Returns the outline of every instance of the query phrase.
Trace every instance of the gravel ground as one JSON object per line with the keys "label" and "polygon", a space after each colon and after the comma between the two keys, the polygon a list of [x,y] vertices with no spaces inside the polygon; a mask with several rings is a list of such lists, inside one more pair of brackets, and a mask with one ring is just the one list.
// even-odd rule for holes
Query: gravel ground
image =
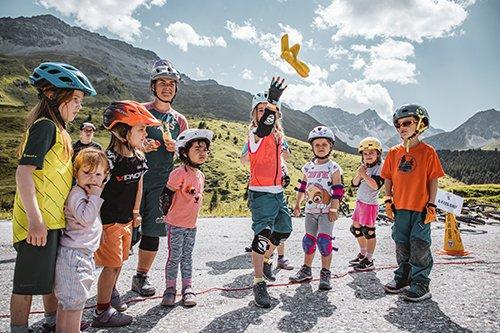
{"label": "gravel ground", "polygon": [[[253,296],[250,289],[235,291],[218,289],[244,288],[251,285],[252,273],[250,256],[242,251],[252,237],[249,218],[200,219],[194,258],[194,288],[198,294],[198,306],[188,309],[178,305],[170,309],[161,307],[159,296],[143,300],[130,290],[131,278],[135,271],[138,256],[132,255],[123,268],[118,287],[123,297],[129,301],[128,313],[136,318],[129,327],[114,329],[89,329],[90,332],[321,332],[500,332],[499,312],[500,300],[500,273],[499,246],[500,225],[488,225],[462,231],[462,241],[473,254],[461,258],[435,255],[431,286],[432,299],[416,304],[405,302],[397,296],[384,294],[382,286],[391,279],[395,263],[394,245],[390,237],[390,225],[382,224],[377,229],[378,244],[375,256],[377,271],[353,273],[347,263],[357,252],[355,240],[349,232],[350,220],[341,218],[336,224],[335,232],[340,250],[334,254],[332,271],[334,275],[332,291],[318,292],[318,280],[300,285],[287,285],[288,279],[295,271],[277,271],[278,281],[268,289],[273,300],[271,309],[259,309],[252,305]],[[15,253],[11,245],[11,224],[5,221],[0,223],[0,274],[2,278],[0,305],[0,332],[7,332],[9,328],[9,296],[11,292]],[[294,219],[294,232],[287,242],[287,256],[298,269],[302,262],[301,240],[303,233],[303,219]],[[163,240],[150,277],[161,296],[164,284],[163,269],[167,254]],[[432,249],[434,253],[442,247],[444,231],[441,224],[434,224]],[[40,325],[43,314],[33,314],[29,321],[35,328]],[[41,297],[36,296],[31,310],[38,311],[42,309]],[[313,269],[315,277],[319,277],[320,259],[315,258]],[[84,314],[85,320],[91,320],[93,309],[87,309]],[[86,304],[95,305],[95,296]]]}

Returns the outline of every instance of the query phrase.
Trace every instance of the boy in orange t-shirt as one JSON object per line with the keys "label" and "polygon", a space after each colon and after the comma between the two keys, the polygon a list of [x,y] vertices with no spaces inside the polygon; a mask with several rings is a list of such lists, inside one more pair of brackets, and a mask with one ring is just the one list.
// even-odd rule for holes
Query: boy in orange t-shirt
{"label": "boy in orange t-shirt", "polygon": [[429,275],[433,265],[432,255],[430,250],[431,240],[430,222],[435,221],[436,215],[434,203],[438,186],[438,178],[445,175],[436,152],[432,146],[420,141],[419,135],[429,127],[429,117],[426,109],[418,105],[408,104],[398,108],[393,115],[393,123],[404,142],[391,148],[386,157],[381,175],[385,179],[386,201],[386,214],[394,220],[392,232],[392,237],[396,244],[396,259],[399,266],[395,271],[394,280],[384,286],[386,292],[395,294],[404,292],[404,299],[410,301],[421,301],[431,297],[429,289]]}

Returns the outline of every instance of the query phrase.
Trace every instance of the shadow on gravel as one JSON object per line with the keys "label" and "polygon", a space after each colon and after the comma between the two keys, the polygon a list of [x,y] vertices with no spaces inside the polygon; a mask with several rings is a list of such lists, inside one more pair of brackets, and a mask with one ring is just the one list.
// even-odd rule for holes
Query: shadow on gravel
{"label": "shadow on gravel", "polygon": [[389,308],[388,313],[383,317],[389,322],[399,329],[410,332],[434,332],[438,333],[445,332],[473,332],[470,330],[462,327],[454,322],[442,312],[437,303],[431,300],[423,301],[419,303],[411,303],[400,299],[395,303],[396,307]]}
{"label": "shadow on gravel", "polygon": [[[174,309],[176,307],[164,307],[159,304],[149,309],[144,315],[134,317],[134,320],[131,325],[127,327],[129,332],[158,332],[159,330],[155,328],[159,321]],[[176,302],[176,306],[180,306],[180,302]]]}
{"label": "shadow on gravel", "polygon": [[[234,281],[228,284],[224,284],[224,288],[242,288],[248,286],[252,286],[253,282],[253,272],[248,274],[241,275],[236,277]],[[252,289],[245,289],[247,290],[233,291],[222,291],[220,296],[237,299],[241,299],[246,297],[252,293]]]}
{"label": "shadow on gravel", "polygon": [[284,304],[279,309],[291,313],[281,318],[278,324],[278,329],[285,332],[303,332],[311,330],[317,325],[319,317],[325,317],[326,318],[332,316],[337,307],[329,302],[328,296],[328,292],[322,291],[313,291],[310,283],[305,283],[296,289],[293,298],[283,293],[279,296]]}
{"label": "shadow on gravel", "polygon": [[379,299],[386,296],[382,284],[376,275],[376,272],[372,271],[365,272],[350,272],[349,275],[354,280],[346,285],[353,289],[356,297],[360,299],[373,300]]}
{"label": "shadow on gravel", "polygon": [[253,304],[253,300],[248,306],[227,313],[221,316],[216,318],[204,328],[200,331],[201,333],[216,332],[225,332],[238,333],[245,332],[250,325],[262,325],[262,331],[269,331],[269,327],[265,325],[263,321],[260,317],[265,314],[273,310],[279,302],[277,299],[271,298],[271,308],[267,309],[258,308]]}
{"label": "shadow on gravel", "polygon": [[222,275],[227,273],[232,270],[243,269],[252,269],[251,256],[247,254],[243,254],[221,261],[210,261],[205,264],[209,267],[213,269],[207,273],[213,275]]}

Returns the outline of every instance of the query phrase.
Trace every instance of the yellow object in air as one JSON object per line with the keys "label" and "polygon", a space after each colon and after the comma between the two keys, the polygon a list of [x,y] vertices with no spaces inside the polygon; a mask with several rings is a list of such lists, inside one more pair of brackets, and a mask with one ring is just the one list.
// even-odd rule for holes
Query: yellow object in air
{"label": "yellow object in air", "polygon": [[297,57],[300,50],[300,44],[295,44],[291,47],[289,47],[289,41],[288,34],[284,34],[281,39],[281,58],[283,59],[291,65],[301,77],[307,77],[309,74],[309,68],[304,62],[300,61]]}

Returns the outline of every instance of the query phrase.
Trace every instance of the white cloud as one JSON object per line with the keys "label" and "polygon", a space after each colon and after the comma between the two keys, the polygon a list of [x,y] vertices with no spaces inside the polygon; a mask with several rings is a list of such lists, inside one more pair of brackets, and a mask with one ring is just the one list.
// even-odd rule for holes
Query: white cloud
{"label": "white cloud", "polygon": [[329,74],[327,69],[322,69],[320,66],[312,64],[314,65],[308,65],[309,69],[310,69],[309,76],[303,79],[306,81],[311,83],[316,84],[320,83],[321,81],[325,81],[328,77]]}
{"label": "white cloud", "polygon": [[417,83],[416,76],[416,65],[399,59],[375,59],[365,68],[364,75],[366,80],[373,82],[381,81],[390,82],[394,82],[402,84]]}
{"label": "white cloud", "polygon": [[[392,39],[388,39],[379,44],[374,46],[368,47],[364,45],[357,44],[351,46],[351,50],[361,53],[356,56],[356,57],[351,67],[358,70],[364,67],[364,73],[365,79],[371,82],[376,82],[380,81],[389,82],[394,82],[402,84],[416,83],[416,65],[405,60],[410,57],[414,57],[414,48],[412,44],[402,41],[396,41]],[[370,60],[368,64],[359,55],[365,53],[370,56]]]}
{"label": "white cloud", "polygon": [[330,48],[329,48],[327,52],[328,56],[336,60],[342,59],[345,56],[349,54],[349,51],[343,47],[339,45],[334,46],[336,47]]}
{"label": "white cloud", "polygon": [[226,21],[226,29],[230,31],[231,33],[232,38],[236,39],[249,41],[253,43],[258,40],[257,39],[257,33],[255,27],[252,26],[250,22],[246,21],[244,25],[240,26],[235,23],[230,21]]}
{"label": "white cloud", "polygon": [[161,26],[161,23],[160,22],[156,22],[155,21],[154,26],[157,27]]}
{"label": "white cloud", "polygon": [[338,64],[334,63],[332,63],[329,67],[330,72],[334,72],[338,67]]}
{"label": "white cloud", "polygon": [[319,6],[315,12],[316,16],[312,25],[320,29],[337,28],[336,34],[331,37],[335,42],[345,37],[363,37],[369,39],[376,37],[398,37],[418,42],[426,38],[430,39],[448,36],[463,23],[467,16],[466,8],[474,1],[461,1],[457,2],[446,0],[387,0],[375,1],[353,0],[332,0],[331,4],[326,7]]}
{"label": "white cloud", "polygon": [[204,72],[201,68],[197,67],[196,68],[196,76],[199,78],[204,78],[206,77]]}
{"label": "white cloud", "polygon": [[78,25],[93,31],[101,29],[105,29],[127,41],[132,41],[141,35],[141,22],[133,17],[133,13],[139,8],[143,6],[148,9],[152,6],[161,6],[165,4],[166,0],[138,0],[128,1],[110,0],[98,2],[90,0],[37,0],[39,4],[48,9],[53,8],[66,16],[74,17]]}
{"label": "white cloud", "polygon": [[241,74],[243,79],[248,80],[252,80],[253,78],[253,74],[251,70],[249,69],[243,69],[242,74]]}
{"label": "white cloud", "polygon": [[386,88],[379,84],[370,84],[363,81],[359,81],[349,82],[345,80],[340,80],[331,85],[324,82],[310,85],[297,84],[290,84],[283,94],[282,100],[293,108],[299,109],[304,111],[315,105],[321,105],[333,107],[338,107],[344,110],[358,114],[369,108],[377,110],[380,116],[388,121],[392,115],[393,101],[389,93]]}
{"label": "white cloud", "polygon": [[366,64],[365,60],[358,55],[353,61],[353,63],[351,65],[352,68],[356,70],[359,70],[363,68]]}
{"label": "white cloud", "polygon": [[189,44],[196,45],[194,46],[211,47],[217,46],[222,47],[226,47],[227,45],[223,37],[214,37],[202,36],[197,33],[189,24],[182,22],[177,22],[170,24],[165,30],[167,36],[167,40],[170,44],[177,45],[183,52],[187,52]]}
{"label": "white cloud", "polygon": [[313,39],[312,38],[308,40],[303,44],[309,49],[312,50],[316,50],[316,46]]}

